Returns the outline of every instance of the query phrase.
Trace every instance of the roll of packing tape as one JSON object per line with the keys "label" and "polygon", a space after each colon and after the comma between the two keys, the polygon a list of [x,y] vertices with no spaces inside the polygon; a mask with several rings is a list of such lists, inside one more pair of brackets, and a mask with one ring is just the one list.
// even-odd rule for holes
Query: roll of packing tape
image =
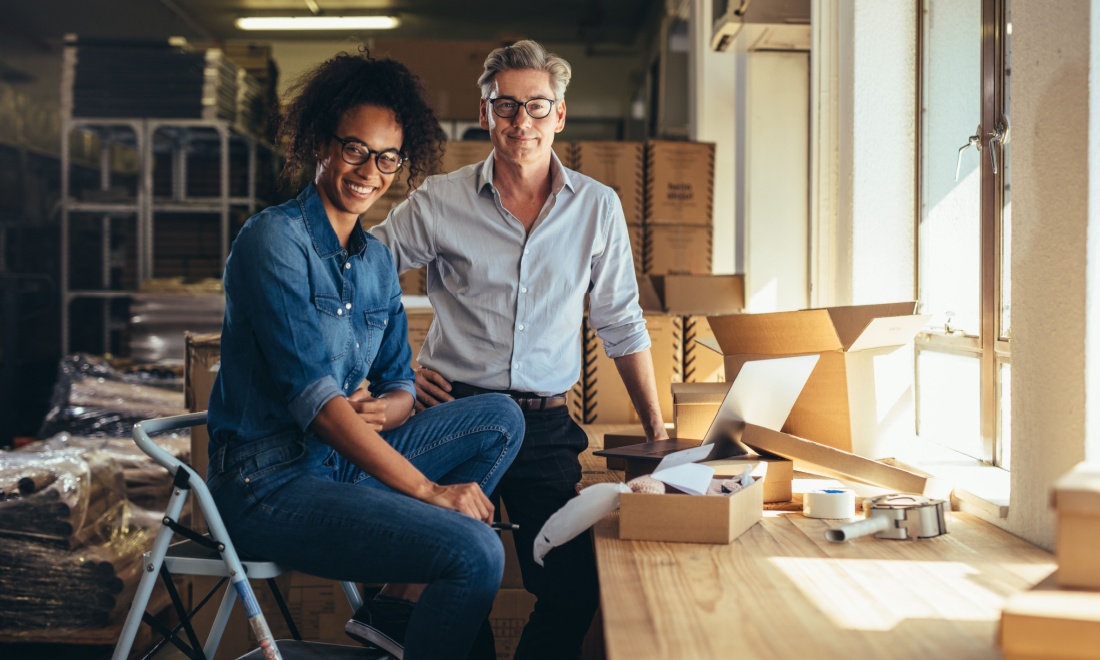
{"label": "roll of packing tape", "polygon": [[847,489],[824,489],[804,493],[803,500],[804,504],[803,512],[806,517],[821,519],[835,519],[850,518],[855,515],[855,493]]}

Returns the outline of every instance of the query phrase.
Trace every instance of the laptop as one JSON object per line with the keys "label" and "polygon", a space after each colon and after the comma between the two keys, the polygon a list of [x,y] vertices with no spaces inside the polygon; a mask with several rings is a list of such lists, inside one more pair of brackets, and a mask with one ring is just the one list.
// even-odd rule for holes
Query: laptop
{"label": "laptop", "polygon": [[[776,431],[781,429],[819,359],[818,355],[801,356],[756,360],[745,363],[730,386],[701,444],[675,440],[649,442],[597,451],[593,454],[598,456],[649,461],[662,461],[665,468],[684,463],[756,454],[740,441],[747,422]],[[678,454],[674,459],[663,460],[673,454]]]}

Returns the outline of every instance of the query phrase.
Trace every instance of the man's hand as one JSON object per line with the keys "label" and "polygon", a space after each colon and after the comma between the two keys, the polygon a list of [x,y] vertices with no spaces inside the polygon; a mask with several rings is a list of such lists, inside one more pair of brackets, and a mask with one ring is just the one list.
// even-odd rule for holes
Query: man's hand
{"label": "man's hand", "polygon": [[372,397],[367,389],[361,388],[353,392],[348,399],[358,416],[375,432],[380,432],[385,428],[387,403]]}
{"label": "man's hand", "polygon": [[462,513],[487,523],[492,523],[494,510],[492,503],[476,483],[465,483],[452,485],[436,485],[433,492],[424,498],[424,502]]}
{"label": "man's hand", "polygon": [[454,397],[450,395],[451,385],[442,375],[427,368],[416,369],[416,409],[421,410],[442,403],[454,400]]}

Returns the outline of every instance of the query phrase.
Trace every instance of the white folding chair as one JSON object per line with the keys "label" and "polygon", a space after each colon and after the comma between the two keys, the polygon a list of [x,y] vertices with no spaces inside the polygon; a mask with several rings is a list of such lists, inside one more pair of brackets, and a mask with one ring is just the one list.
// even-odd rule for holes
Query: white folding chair
{"label": "white folding chair", "polygon": [[[384,660],[392,657],[380,650],[302,641],[274,579],[286,570],[272,562],[255,560],[241,561],[232,543],[204,480],[189,466],[175,458],[152,441],[150,434],[206,424],[206,413],[202,412],[139,422],[133,429],[134,440],[142,450],[173,475],[173,487],[165,514],[151,550],[142,556],[142,576],[111,660],[127,660],[142,620],[166,637],[144,657],[149,658],[170,641],[192,660],[206,660],[214,657],[234,605],[241,601],[258,647],[240,659],[303,660],[318,658],[372,660]],[[268,579],[278,605],[295,639],[275,641],[249,583],[250,579]],[[214,576],[225,578],[189,612],[184,606],[171,579],[172,575]],[[180,623],[172,630],[145,611],[159,575],[162,579],[180,617]],[[231,584],[226,588],[213,624],[203,645],[190,622],[195,613],[207,603],[227,579]],[[202,536],[178,522],[189,492],[194,495],[209,532]],[[354,583],[342,582],[341,586],[354,612],[363,603]],[[176,534],[185,538],[185,542],[171,544]],[[181,627],[186,635],[186,642],[179,634]]]}

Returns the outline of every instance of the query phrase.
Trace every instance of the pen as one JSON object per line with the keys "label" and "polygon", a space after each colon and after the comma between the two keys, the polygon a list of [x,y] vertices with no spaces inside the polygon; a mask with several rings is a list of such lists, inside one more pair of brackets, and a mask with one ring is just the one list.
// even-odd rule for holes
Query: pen
{"label": "pen", "polygon": [[515,531],[519,529],[519,525],[514,523],[495,521],[491,523],[491,528],[497,530]]}

